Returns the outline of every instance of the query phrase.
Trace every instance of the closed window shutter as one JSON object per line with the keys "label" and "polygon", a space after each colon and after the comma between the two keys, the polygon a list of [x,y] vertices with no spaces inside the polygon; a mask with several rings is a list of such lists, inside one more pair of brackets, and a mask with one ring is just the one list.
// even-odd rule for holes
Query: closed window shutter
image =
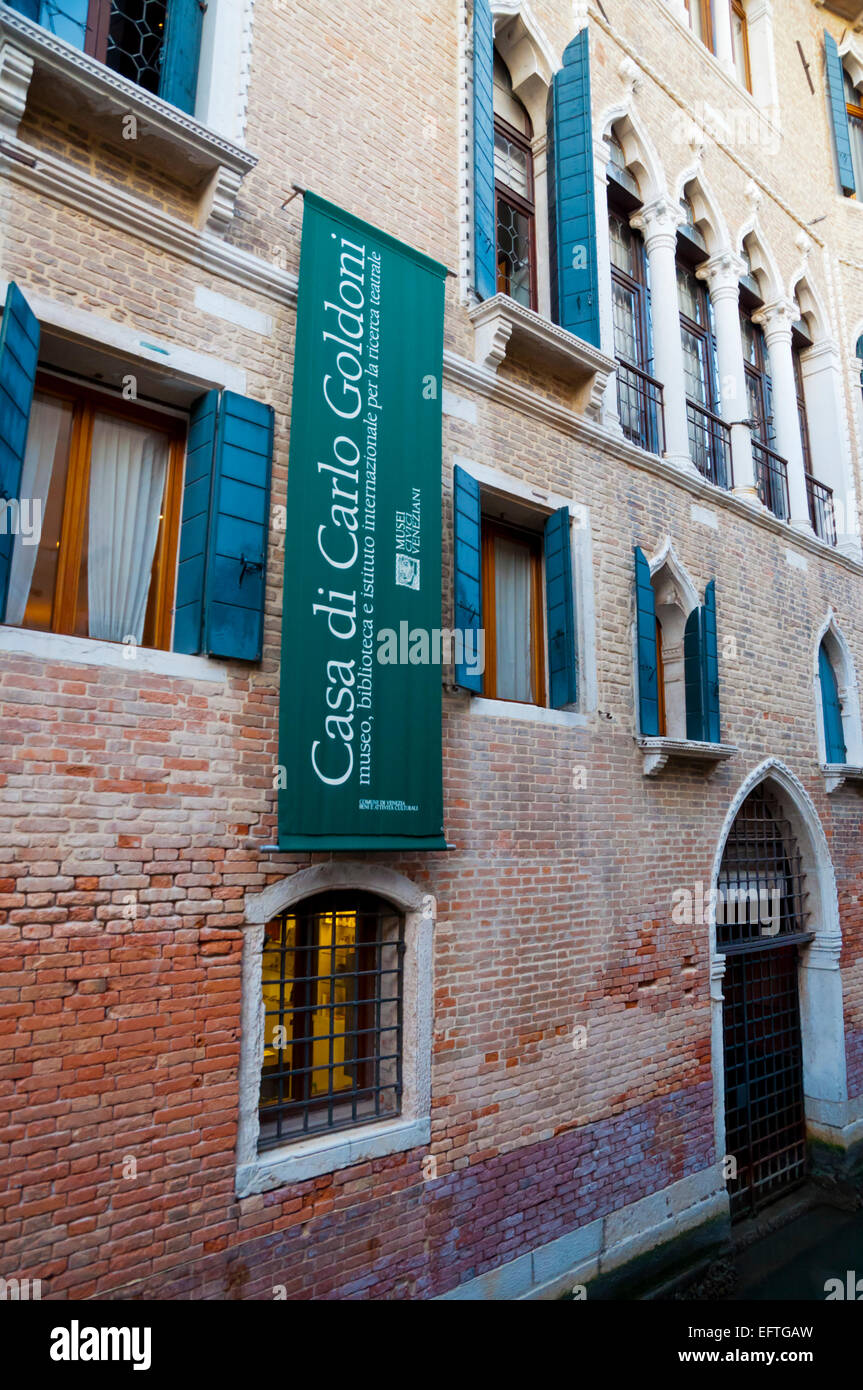
{"label": "closed window shutter", "polygon": [[41,0],[6,0],[10,8],[22,14],[26,17],[35,21],[39,21],[41,5]]}
{"label": "closed window shutter", "polygon": [[219,391],[211,391],[194,402],[190,414],[190,425],[187,446],[175,611],[174,637],[173,646],[175,651],[191,654],[201,653],[203,636],[203,611],[213,467],[219,404]]}
{"label": "closed window shutter", "polygon": [[655,599],[650,577],[650,569],[643,552],[636,546],[635,555],[637,641],[639,716],[641,734],[646,737],[657,737],[660,731],[659,716]]}
{"label": "closed window shutter", "polygon": [[823,709],[826,761],[835,764],[844,764],[848,761],[844,735],[841,706],[835,672],[824,643],[819,647],[819,670]]}
{"label": "closed window shutter", "polygon": [[684,675],[687,739],[700,742],[710,741],[708,737],[708,728],[705,673],[705,657],[706,641],[704,608],[698,606],[691,612],[686,622],[684,633]]}
{"label": "closed window shutter", "polygon": [[497,286],[496,263],[496,226],[494,152],[493,68],[494,56],[493,23],[489,0],[475,0],[473,23],[473,167],[474,189],[474,287],[481,300],[494,296]]}
{"label": "closed window shutter", "polygon": [[704,643],[703,647],[706,723],[706,738],[709,743],[720,743],[719,673],[715,590],[715,581],[710,581],[705,590],[704,619]]}
{"label": "closed window shutter", "polygon": [[[454,626],[464,634],[471,631],[477,635],[482,625],[481,534],[480,490],[478,482],[462,468],[454,466]],[[482,675],[472,670],[463,662],[455,667],[455,684],[481,695],[483,687]],[[480,649],[476,644],[473,649],[477,654]]]}
{"label": "closed window shutter", "polygon": [[273,413],[271,407],[230,392],[212,392],[196,401],[191,416],[181,534],[174,645],[174,650],[248,661],[259,660],[262,652],[273,435]]}
{"label": "closed window shutter", "polygon": [[844,82],[843,66],[836,42],[832,35],[824,31],[829,110],[834,136],[840,183],[844,193],[850,195],[856,192]]}
{"label": "closed window shutter", "polygon": [[[0,501],[18,500],[39,351],[40,332],[38,322],[17,285],[13,282],[8,287],[0,328]],[[0,620],[5,620],[5,614],[13,547],[15,536],[7,515],[0,531]]]}
{"label": "closed window shutter", "polygon": [[196,0],[168,0],[159,95],[188,114],[194,115],[195,107],[204,7]]}
{"label": "closed window shutter", "polygon": [[549,97],[548,144],[548,178],[552,312],[555,323],[598,348],[600,344],[599,303],[595,216],[594,171],[588,30],[584,30],[571,42],[564,53],[563,68],[555,74]]}
{"label": "closed window shutter", "polygon": [[555,512],[546,522],[544,536],[547,626],[549,649],[550,701],[552,708],[561,708],[577,700],[577,664],[570,534],[570,510],[565,507]]}

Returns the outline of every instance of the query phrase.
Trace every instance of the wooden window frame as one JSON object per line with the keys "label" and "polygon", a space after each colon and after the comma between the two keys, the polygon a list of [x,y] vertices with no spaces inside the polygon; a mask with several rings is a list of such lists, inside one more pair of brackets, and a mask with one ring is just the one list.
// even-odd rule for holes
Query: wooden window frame
{"label": "wooden window frame", "polygon": [[[635,250],[635,277],[618,267],[611,261],[611,279],[634,295],[636,304],[636,336],[639,355],[639,361],[627,364],[625,359],[619,359],[626,365],[634,366],[648,375],[652,375],[653,358],[649,328],[649,308],[645,250],[643,240],[637,230],[630,228],[633,234]],[[608,209],[609,221],[613,218],[629,223],[627,214],[611,204]]]}
{"label": "wooden window frame", "polygon": [[[543,535],[513,525],[489,519],[483,516],[481,526],[483,605],[483,625],[485,632],[485,670],[483,680],[483,694],[489,698],[530,705],[543,708],[547,707],[546,659],[545,652],[545,617],[543,563]],[[500,537],[517,540],[530,548],[532,562],[530,631],[531,649],[531,666],[534,694],[533,702],[515,701],[497,694],[497,661],[494,540]]]}
{"label": "wooden window frame", "polygon": [[697,6],[701,16],[703,34],[709,35],[709,43],[703,36],[699,39],[710,52],[715,54],[715,32],[713,18],[712,0],[686,0],[687,13],[690,21],[690,28],[695,38],[699,37],[695,34],[691,21],[693,6]]}
{"label": "wooden window frame", "polygon": [[41,371],[37,374],[35,391],[65,401],[72,406],[69,454],[50,630],[63,635],[75,635],[89,489],[94,419],[97,413],[112,415],[127,423],[146,425],[169,437],[169,454],[162,513],[152,567],[142,643],[155,649],[170,651],[173,625],[173,605],[184,474],[186,427],[183,421],[134,402],[127,402]]}
{"label": "wooden window frame", "polygon": [[[679,305],[679,316],[682,327],[702,343],[705,358],[708,398],[706,402],[692,401],[694,405],[706,408],[715,414],[719,411],[717,384],[718,367],[716,341],[712,322],[710,300],[705,284],[695,277],[696,287],[704,318],[704,323],[700,324],[687,316]],[[677,265],[688,273],[693,273],[693,265],[678,254]]]}
{"label": "wooden window frame", "polygon": [[813,477],[811,443],[805,389],[799,345],[792,345],[792,352],[797,400],[797,406],[804,462],[805,473]]}
{"label": "wooden window frame", "polygon": [[[763,331],[758,324],[753,324],[757,361],[754,365],[744,359],[746,378],[755,385],[761,409],[762,421],[752,421],[752,433],[757,442],[775,450],[775,429],[773,428],[772,387]],[[740,315],[752,322],[752,313],[741,305]],[[758,427],[763,423],[765,438],[760,435]]]}
{"label": "wooden window frame", "polygon": [[111,0],[89,0],[84,52],[104,64],[107,58],[107,50],[111,13]]}
{"label": "wooden window frame", "polygon": [[[535,313],[538,308],[535,183],[533,152],[531,139],[496,114],[493,127],[511,143],[517,145],[525,154],[530,197],[526,198],[495,177],[496,283],[499,278],[498,264],[497,229],[500,223],[499,204],[504,200],[528,219],[529,257],[530,308]],[[508,293],[499,288],[498,293]]]}
{"label": "wooden window frame", "polygon": [[[748,31],[748,20],[741,0],[730,0],[730,9],[732,16],[736,16],[742,23],[743,53],[746,91],[752,94],[752,81],[751,58]],[[733,52],[734,42],[733,25],[732,28],[732,54]]]}

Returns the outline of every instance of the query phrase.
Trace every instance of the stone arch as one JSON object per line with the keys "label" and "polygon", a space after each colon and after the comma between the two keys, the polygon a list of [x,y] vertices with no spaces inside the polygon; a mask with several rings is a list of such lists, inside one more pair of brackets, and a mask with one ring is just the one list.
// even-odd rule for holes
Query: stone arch
{"label": "stone arch", "polygon": [[[433,972],[433,932],[436,913],[436,898],[400,872],[374,862],[329,860],[284,877],[261,892],[246,896],[244,942],[236,1190],[240,1197],[357,1162],[357,1154],[383,1154],[402,1151],[429,1141],[430,1133]],[[367,1138],[362,1127],[258,1154],[258,1102],[264,1045],[264,1008],[261,984],[261,964],[266,923],[300,903],[323,892],[347,889],[372,894],[395,906],[404,916],[404,955],[402,1065],[403,1084],[401,1113],[395,1120],[372,1126],[374,1133]]]}
{"label": "stone arch", "polygon": [[598,124],[601,142],[604,147],[606,166],[610,157],[610,136],[613,131],[622,146],[627,166],[636,181],[642,202],[647,204],[661,197],[667,198],[667,187],[665,175],[658,154],[641,121],[632,108],[631,103],[610,108],[601,116]]}
{"label": "stone arch", "polygon": [[541,32],[529,5],[523,0],[493,0],[491,7],[494,20],[494,34],[495,46],[509,72],[513,87],[513,92],[528,112],[533,125],[534,137],[545,135],[548,92],[557,63],[551,47]]}
{"label": "stone arch", "polygon": [[819,757],[823,764],[826,760],[826,746],[819,671],[819,651],[823,641],[836,675],[842,709],[842,722],[848,765],[863,766],[863,739],[861,735],[860,700],[855,664],[846,638],[839,625],[831,608],[816,635],[813,654],[812,669]]}
{"label": "stone arch", "polygon": [[859,36],[849,32],[839,47],[839,53],[844,67],[856,88],[863,88],[863,45]]}
{"label": "stone arch", "polygon": [[737,253],[748,252],[754,277],[758,283],[761,297],[767,305],[784,296],[783,284],[777,261],[760,228],[757,217],[744,224],[739,233],[736,247]]}
{"label": "stone arch", "polygon": [[811,273],[804,265],[792,279],[788,295],[798,306],[801,318],[806,325],[814,345],[831,338],[829,317],[822,297],[813,284]]}
{"label": "stone arch", "polygon": [[719,1162],[725,1153],[725,1127],[722,982],[725,972],[725,955],[717,949],[715,900],[721,865],[729,833],[746,798],[762,783],[768,782],[783,806],[799,848],[808,892],[809,925],[816,939],[801,951],[799,979],[802,1034],[805,1106],[808,1133],[836,1142],[847,1111],[847,1076],[842,987],[840,970],[841,932],[836,878],[828,843],[817,811],[805,787],[787,765],[772,756],[753,769],[740,785],[731,802],[720,833],[712,867],[708,912],[712,1018],[711,1036],[716,1154]]}
{"label": "stone arch", "polygon": [[717,201],[700,167],[696,165],[685,171],[677,181],[675,195],[678,202],[687,196],[693,209],[696,225],[704,237],[710,257],[729,251],[731,243],[730,233]]}

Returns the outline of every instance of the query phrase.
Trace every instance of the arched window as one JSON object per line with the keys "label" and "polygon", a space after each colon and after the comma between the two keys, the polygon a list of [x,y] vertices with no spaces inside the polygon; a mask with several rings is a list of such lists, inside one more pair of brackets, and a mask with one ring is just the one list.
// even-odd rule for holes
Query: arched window
{"label": "arched window", "polygon": [[803,1046],[798,981],[798,950],[812,940],[806,909],[807,890],[801,855],[791,824],[771,786],[761,782],[743,802],[728,835],[717,880],[716,907],[716,945],[725,958],[723,1009],[726,1151],[735,1161],[728,1185],[733,1217],[745,1216],[800,1182],[806,1172],[806,1140],[803,1083]]}
{"label": "arched window", "polygon": [[857,86],[846,67],[843,71],[852,159],[858,198],[863,190],[863,93]]}
{"label": "arched window", "polygon": [[821,643],[819,649],[819,678],[821,694],[824,732],[825,758],[827,763],[844,765],[848,762],[843,717],[843,710],[836,670],[825,638]]}
{"label": "arched window", "polygon": [[260,1149],[397,1116],[401,1113],[404,919],[391,905],[372,895],[342,890],[307,899],[266,925],[261,976],[264,1010],[264,1050],[259,1103]]}
{"label": "arched window", "polygon": [[760,287],[753,273],[749,251],[745,246],[742,253],[747,270],[741,281],[740,296],[740,319],[744,356],[748,411],[751,432],[756,484],[761,502],[782,521],[790,517],[790,507],[786,461],[775,451],[776,437],[772,385],[766,339],[761,325],[754,322],[753,315],[761,306]]}
{"label": "arched window", "polygon": [[632,442],[653,453],[660,454],[664,451],[664,429],[661,386],[653,377],[653,359],[648,262],[642,237],[630,224],[631,214],[641,203],[637,181],[629,168],[619,137],[612,131],[609,137],[610,153],[608,168],[608,208],[614,342],[617,363],[618,411],[624,435]]}
{"label": "arched window", "polygon": [[496,50],[494,60],[494,140],[497,243],[497,290],[528,308],[537,309],[535,204],[531,122],[526,109],[514,94],[509,71]]}
{"label": "arched window", "polygon": [[677,268],[678,295],[686,388],[690,455],[700,472],[711,481],[724,488],[731,486],[730,448],[727,429],[719,417],[720,401],[713,313],[706,285],[696,274],[697,265],[708,257],[704,237],[696,225],[693,208],[687,197],[680,200],[687,220],[678,233]]}

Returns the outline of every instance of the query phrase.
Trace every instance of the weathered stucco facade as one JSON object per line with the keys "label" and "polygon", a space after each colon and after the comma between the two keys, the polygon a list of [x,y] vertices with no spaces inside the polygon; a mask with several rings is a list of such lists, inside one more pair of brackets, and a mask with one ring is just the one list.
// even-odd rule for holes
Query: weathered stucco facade
{"label": "weathered stucco facade", "polygon": [[[502,326],[473,323],[470,157],[471,8],[465,0],[349,1],[326,7],[285,0],[217,0],[206,20],[196,122],[119,79],[108,91],[95,60],[41,51],[38,27],[0,5],[0,282],[19,285],[42,326],[42,365],[116,389],[132,374],[142,395],[183,412],[204,389],[237,390],[275,408],[272,515],[285,505],[302,205],[291,184],[310,189],[448,265],[443,402],[444,628],[452,625],[452,476],[458,462],[489,491],[546,510],[571,506],[577,599],[579,702],[564,712],[468,696],[444,669],[445,853],[305,857],[274,853],[278,718],[284,530],[271,527],[262,658],[257,664],[116,647],[79,637],[0,626],[0,964],[3,1205],[0,1272],[43,1280],[43,1297],[377,1298],[512,1297],[587,1281],[688,1232],[694,1242],[719,1239],[727,1223],[722,1044],[722,964],[710,915],[681,921],[681,893],[709,894],[743,793],[768,779],[794,828],[806,878],[811,943],[801,950],[802,1049],[807,1125],[817,1163],[849,1173],[863,1140],[863,935],[860,783],[851,775],[828,792],[817,656],[825,630],[839,634],[849,768],[863,655],[863,552],[859,543],[863,416],[856,344],[863,331],[863,202],[841,196],[825,92],[823,27],[863,76],[863,37],[808,0],[749,0],[753,95],[688,31],[682,0],[596,6],[555,0],[493,3],[498,49],[530,114],[545,110],[548,83],[577,30],[589,26],[603,354],[615,356],[603,187],[613,128],[638,187],[648,237],[688,193],[717,281],[746,246],[764,305],[795,303],[809,327],[818,384],[809,399],[813,452],[835,494],[837,546],[771,514],[750,492],[715,487],[677,455],[660,458],[622,436],[613,383],[586,403],[583,369],[536,327],[526,361]],[[415,1080],[400,1140],[354,1130],[332,1156],[255,1158],[262,923],[292,899],[289,880],[374,890],[407,914],[412,994],[406,1013]],[[653,759],[639,744],[633,547],[681,592],[715,583],[724,760]],[[548,319],[548,267],[538,213],[539,316]],[[544,178],[545,141],[534,118],[536,179]]]}

